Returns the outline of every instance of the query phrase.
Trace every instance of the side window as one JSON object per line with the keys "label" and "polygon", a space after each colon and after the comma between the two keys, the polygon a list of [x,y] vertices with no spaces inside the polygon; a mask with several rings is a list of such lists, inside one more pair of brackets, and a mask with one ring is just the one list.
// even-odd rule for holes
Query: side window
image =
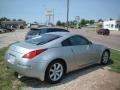
{"label": "side window", "polygon": [[53,32],[53,29],[47,29],[47,32]]}
{"label": "side window", "polygon": [[55,28],[54,31],[57,32],[62,32],[62,29]]}
{"label": "side window", "polygon": [[62,29],[55,28],[51,29],[47,29],[47,32],[67,32],[69,31]]}
{"label": "side window", "polygon": [[40,29],[39,31],[39,35],[42,34],[47,33],[47,29]]}
{"label": "side window", "polygon": [[70,39],[67,39],[62,42],[62,46],[71,46],[71,44],[69,40]]}
{"label": "side window", "polygon": [[88,45],[89,43],[89,41],[85,38],[81,36],[77,35],[73,36],[70,38],[70,40],[71,44],[74,45]]}
{"label": "side window", "polygon": [[61,32],[70,32],[64,29],[61,29]]}
{"label": "side window", "polygon": [[31,30],[26,34],[29,35],[38,35],[39,34],[39,30]]}
{"label": "side window", "polygon": [[48,32],[57,32],[59,30],[57,29],[56,29],[52,28],[54,29],[51,28],[46,31]]}

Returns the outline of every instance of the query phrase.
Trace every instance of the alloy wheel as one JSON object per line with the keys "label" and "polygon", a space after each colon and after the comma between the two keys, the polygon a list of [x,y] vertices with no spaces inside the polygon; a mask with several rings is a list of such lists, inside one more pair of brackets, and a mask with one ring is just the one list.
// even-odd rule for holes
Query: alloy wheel
{"label": "alloy wheel", "polygon": [[55,64],[51,65],[49,72],[49,76],[52,81],[56,81],[60,79],[62,77],[63,73],[64,72],[63,67],[61,63],[53,63]]}

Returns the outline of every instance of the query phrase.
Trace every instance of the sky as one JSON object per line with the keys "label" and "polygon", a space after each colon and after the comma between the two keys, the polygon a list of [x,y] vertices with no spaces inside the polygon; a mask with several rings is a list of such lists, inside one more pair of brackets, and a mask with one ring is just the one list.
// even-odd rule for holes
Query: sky
{"label": "sky", "polygon": [[[66,6],[67,4],[67,0],[0,0],[0,18],[2,17],[6,17],[12,19],[22,19],[28,22],[32,22],[36,21],[42,23],[46,22],[48,18],[47,19],[46,14],[47,10],[54,10],[54,20],[55,22],[59,20],[64,21],[66,21],[66,16],[67,16],[66,12],[67,10]],[[115,19],[120,18],[120,0],[70,0],[69,16],[69,20],[74,20],[76,16],[80,16],[80,18],[89,19],[89,20],[92,19],[97,20],[101,18],[105,20],[111,18]]]}

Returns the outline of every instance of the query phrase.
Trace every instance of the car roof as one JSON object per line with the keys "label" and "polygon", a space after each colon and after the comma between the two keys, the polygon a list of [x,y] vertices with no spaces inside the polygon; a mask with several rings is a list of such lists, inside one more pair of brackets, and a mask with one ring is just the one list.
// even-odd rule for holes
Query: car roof
{"label": "car roof", "polygon": [[77,34],[69,32],[50,32],[48,33],[44,33],[47,34],[53,34],[61,36],[68,36],[77,35]]}
{"label": "car roof", "polygon": [[39,28],[31,28],[31,30],[35,30],[46,29],[62,29],[66,30],[68,29],[57,27],[41,27]]}

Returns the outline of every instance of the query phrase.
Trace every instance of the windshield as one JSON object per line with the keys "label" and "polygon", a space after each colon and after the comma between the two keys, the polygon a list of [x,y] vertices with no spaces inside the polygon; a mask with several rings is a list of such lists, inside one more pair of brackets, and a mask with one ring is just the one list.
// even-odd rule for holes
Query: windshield
{"label": "windshield", "polygon": [[39,45],[42,45],[54,40],[55,40],[61,37],[62,36],[50,34],[43,34],[45,35],[41,35],[32,39],[26,40],[27,44],[28,43]]}

